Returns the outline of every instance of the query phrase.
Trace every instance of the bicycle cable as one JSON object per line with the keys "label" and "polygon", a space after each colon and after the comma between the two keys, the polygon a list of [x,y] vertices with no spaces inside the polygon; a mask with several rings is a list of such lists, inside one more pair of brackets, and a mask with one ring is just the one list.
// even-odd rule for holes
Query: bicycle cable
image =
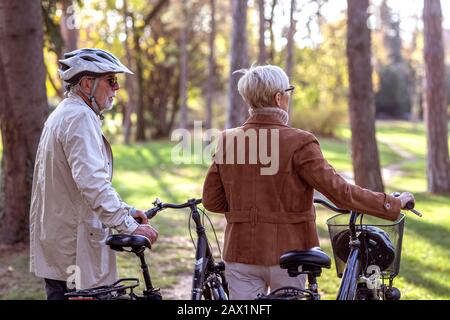
{"label": "bicycle cable", "polygon": [[189,233],[191,240],[192,243],[194,247],[194,249],[197,249],[195,243],[194,239],[192,235],[191,227],[192,211],[191,211],[189,215],[188,222],[188,227]]}
{"label": "bicycle cable", "polygon": [[[218,249],[220,256],[222,256],[222,252],[219,244],[217,234],[211,220],[207,214],[204,212],[206,211],[200,208],[197,208],[198,210],[202,212],[202,224],[205,225],[204,222],[205,221],[204,218],[206,216],[209,222],[215,238]],[[189,233],[191,240],[192,243],[194,247],[194,249],[198,249],[197,248],[195,244],[194,238],[192,234],[191,225],[192,216],[192,212],[191,211],[188,220],[188,225]],[[211,252],[213,252],[212,249],[211,245],[208,240],[208,244],[210,248]],[[205,232],[206,234],[206,229]]]}
{"label": "bicycle cable", "polygon": [[209,222],[215,238],[218,249],[220,256],[222,256],[222,252],[220,247],[218,239],[217,234],[211,220],[204,210],[200,208],[198,208],[203,214],[203,220],[204,222],[204,217],[206,216]]}

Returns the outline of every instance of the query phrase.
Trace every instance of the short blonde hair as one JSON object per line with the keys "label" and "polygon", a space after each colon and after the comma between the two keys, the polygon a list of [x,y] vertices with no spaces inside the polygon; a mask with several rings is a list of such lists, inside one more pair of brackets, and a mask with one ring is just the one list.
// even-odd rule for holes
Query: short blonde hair
{"label": "short blonde hair", "polygon": [[289,80],[287,75],[280,67],[271,65],[257,66],[256,67],[252,65],[249,69],[242,69],[234,72],[244,74],[239,80],[237,85],[239,93],[247,104],[252,108],[273,107],[273,99],[276,93],[279,92],[284,93],[284,90],[288,88],[289,84]]}

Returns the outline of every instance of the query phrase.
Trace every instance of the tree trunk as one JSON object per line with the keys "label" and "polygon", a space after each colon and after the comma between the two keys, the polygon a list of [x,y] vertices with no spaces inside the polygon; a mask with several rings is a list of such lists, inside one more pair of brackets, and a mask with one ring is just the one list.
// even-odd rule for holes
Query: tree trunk
{"label": "tree trunk", "polygon": [[146,141],[145,129],[144,108],[143,89],[144,91],[143,84],[144,79],[143,75],[142,56],[142,52],[139,40],[140,36],[137,29],[135,25],[135,20],[133,15],[131,13],[132,26],[134,45],[135,56],[136,64],[136,75],[138,83],[136,93],[137,98],[136,101],[136,113],[137,117],[136,134],[136,141],[141,142]]}
{"label": "tree trunk", "polygon": [[437,193],[450,192],[450,171],[448,141],[448,131],[447,98],[444,53],[442,27],[442,16],[440,0],[426,0],[424,4],[423,18],[424,22],[424,43],[425,77],[426,81],[425,88],[425,117],[427,132],[427,169],[428,191]]}
{"label": "tree trunk", "polygon": [[40,2],[31,0],[15,1],[1,0],[0,5],[0,68],[0,122],[2,135],[3,151],[1,176],[2,184],[2,198],[0,217],[0,243],[10,244],[27,241],[28,237],[29,214],[32,180],[36,151],[39,139],[48,110],[45,83],[46,74],[43,57],[43,27],[42,12]]}
{"label": "tree trunk", "polygon": [[62,37],[64,41],[64,52],[68,52],[78,49],[78,31],[77,26],[75,22],[75,14],[73,0],[62,0],[62,12],[60,28]]}
{"label": "tree trunk", "polygon": [[275,12],[275,8],[276,6],[277,0],[272,0],[271,11],[271,13],[269,21],[270,43],[269,58],[269,62],[272,63],[273,63],[275,56],[275,37],[273,28],[273,24]]}
{"label": "tree trunk", "polygon": [[266,31],[265,24],[265,0],[258,0],[259,22],[259,45],[258,64],[263,66],[266,62],[266,57],[265,36],[265,29]]}
{"label": "tree trunk", "polygon": [[231,55],[229,86],[229,102],[226,128],[232,128],[242,125],[248,115],[248,108],[237,90],[237,85],[240,75],[232,73],[237,70],[248,67],[247,39],[246,35],[247,9],[247,0],[232,0],[232,17],[233,21],[232,32]]}
{"label": "tree trunk", "polygon": [[375,191],[384,191],[380,169],[379,157],[375,135],[375,109],[372,82],[371,47],[371,33],[367,26],[369,0],[347,0],[348,7],[347,34],[347,54],[349,74],[349,110],[352,135],[351,145],[352,147],[352,157],[356,184]]}
{"label": "tree trunk", "polygon": [[[125,144],[130,144],[131,128],[132,127],[131,116],[134,111],[134,107],[136,103],[135,85],[134,75],[126,74],[125,77],[125,82],[128,98],[128,99],[125,105],[123,125],[124,131],[124,140]],[[127,0],[124,0],[123,4],[123,8],[124,28],[126,37],[124,41],[125,50],[127,65],[131,68],[132,64],[133,66],[131,51],[129,43],[130,35],[130,31],[127,25],[127,20],[130,16],[128,11]]]}
{"label": "tree trunk", "polygon": [[[294,61],[294,37],[296,30],[296,22],[294,19],[294,13],[296,9],[296,0],[291,0],[290,7],[290,22],[288,34],[287,45],[286,68],[286,73],[290,81],[292,81],[292,77]],[[291,114],[291,108],[288,109],[289,114]],[[292,99],[289,99],[289,104],[290,104]]]}
{"label": "tree trunk", "polygon": [[180,33],[180,85],[179,89],[180,93],[180,120],[179,127],[186,130],[188,123],[187,101],[188,79],[187,72],[188,65],[187,42],[188,17],[187,10],[187,0],[182,0],[181,4],[182,8],[182,21]]}
{"label": "tree trunk", "polygon": [[205,128],[206,130],[211,129],[212,125],[212,107],[213,93],[215,90],[215,48],[216,26],[216,17],[215,19],[216,5],[215,0],[210,0],[211,12],[211,16],[209,40],[209,48],[210,50],[208,64],[208,80],[206,86],[206,119]]}

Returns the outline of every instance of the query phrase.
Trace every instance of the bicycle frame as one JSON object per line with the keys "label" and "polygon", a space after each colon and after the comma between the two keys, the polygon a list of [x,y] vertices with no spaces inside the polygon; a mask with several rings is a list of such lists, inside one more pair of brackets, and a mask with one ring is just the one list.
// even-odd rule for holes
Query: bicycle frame
{"label": "bicycle frame", "polygon": [[336,300],[354,300],[356,296],[357,290],[358,281],[360,276],[362,267],[361,254],[361,244],[357,236],[355,227],[355,223],[358,216],[357,212],[352,211],[351,214],[349,226],[350,232],[350,247],[351,247],[344,272],[339,290],[337,296]]}
{"label": "bicycle frame", "polygon": [[[198,236],[197,241],[193,281],[192,285],[191,298],[193,300],[201,300],[203,294],[207,295],[209,299],[213,298],[219,300],[228,300],[228,290],[226,281],[223,272],[225,267],[221,268],[221,265],[216,265],[211,251],[208,239],[205,232],[205,228],[201,222],[200,215],[194,202],[190,200],[190,206],[192,217],[196,225],[196,231]],[[210,275],[218,275],[221,277],[222,287],[217,281],[214,276],[210,279]],[[205,292],[204,283],[208,283],[209,289],[213,292]]]}
{"label": "bicycle frame", "polygon": [[[155,202],[156,208],[150,210],[146,213],[149,218],[153,217],[157,212],[165,208],[170,208],[177,209],[189,207],[191,211],[191,215],[196,225],[197,241],[195,258],[194,273],[192,282],[191,299],[194,300],[201,300],[203,294],[207,299],[224,300],[228,300],[228,285],[224,273],[225,267],[223,262],[215,263],[207,236],[205,230],[205,228],[201,221],[201,217],[196,204],[201,204],[201,199],[190,199],[186,203],[181,205],[163,204],[157,201]],[[220,276],[220,281],[216,278]]]}

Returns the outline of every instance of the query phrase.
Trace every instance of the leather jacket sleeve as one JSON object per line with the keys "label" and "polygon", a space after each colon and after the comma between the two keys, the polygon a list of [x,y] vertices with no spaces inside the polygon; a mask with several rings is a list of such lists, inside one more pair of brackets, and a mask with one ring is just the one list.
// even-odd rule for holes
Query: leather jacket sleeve
{"label": "leather jacket sleeve", "polygon": [[393,196],[384,193],[376,192],[348,183],[345,179],[341,177],[329,163],[324,158],[318,141],[312,136],[308,142],[295,152],[293,161],[295,169],[300,177],[315,189],[319,191],[337,206],[345,209],[349,209],[394,221],[398,218],[401,208],[401,201]]}

